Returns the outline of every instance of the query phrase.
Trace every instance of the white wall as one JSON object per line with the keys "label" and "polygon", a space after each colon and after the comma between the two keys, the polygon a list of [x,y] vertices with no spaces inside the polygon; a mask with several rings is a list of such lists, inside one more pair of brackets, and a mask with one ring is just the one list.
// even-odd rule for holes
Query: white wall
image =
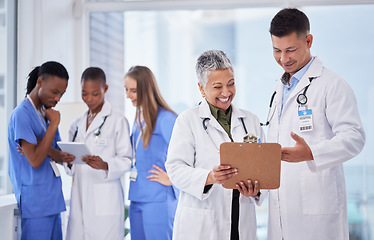
{"label": "white wall", "polygon": [[27,81],[26,79],[29,72],[36,66],[38,66],[47,61],[53,60],[62,63],[67,69],[70,76],[68,89],[61,102],[80,102],[80,76],[82,69],[86,68],[88,58],[86,53],[88,48],[87,44],[83,44],[88,37],[88,32],[84,31],[83,27],[85,18],[83,12],[79,11],[79,8],[75,8],[75,17],[73,11],[74,0],[19,0],[18,7],[18,55],[17,78],[17,99],[18,103],[24,98]]}

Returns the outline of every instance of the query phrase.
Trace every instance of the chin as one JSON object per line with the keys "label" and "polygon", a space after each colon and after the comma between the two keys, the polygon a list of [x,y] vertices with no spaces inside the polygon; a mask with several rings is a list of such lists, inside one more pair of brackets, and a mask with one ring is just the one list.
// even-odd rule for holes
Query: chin
{"label": "chin", "polygon": [[230,102],[223,104],[221,103],[217,105],[217,107],[223,110],[226,110],[230,107],[231,103],[232,102]]}

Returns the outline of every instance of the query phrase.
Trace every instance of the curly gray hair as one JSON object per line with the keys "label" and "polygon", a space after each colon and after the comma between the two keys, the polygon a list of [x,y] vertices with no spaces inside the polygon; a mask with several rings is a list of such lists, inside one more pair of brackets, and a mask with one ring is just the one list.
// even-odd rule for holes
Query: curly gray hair
{"label": "curly gray hair", "polygon": [[224,52],[220,50],[208,50],[203,53],[198,57],[196,65],[196,71],[198,79],[198,82],[205,88],[206,85],[211,71],[221,69],[230,69],[233,74],[234,72],[232,65],[230,61]]}

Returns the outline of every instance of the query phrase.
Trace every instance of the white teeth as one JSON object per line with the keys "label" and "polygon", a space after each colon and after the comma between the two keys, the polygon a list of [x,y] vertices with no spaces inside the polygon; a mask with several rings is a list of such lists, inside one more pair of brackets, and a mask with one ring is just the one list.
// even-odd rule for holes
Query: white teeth
{"label": "white teeth", "polygon": [[219,101],[224,102],[226,102],[230,99],[228,98],[218,98]]}

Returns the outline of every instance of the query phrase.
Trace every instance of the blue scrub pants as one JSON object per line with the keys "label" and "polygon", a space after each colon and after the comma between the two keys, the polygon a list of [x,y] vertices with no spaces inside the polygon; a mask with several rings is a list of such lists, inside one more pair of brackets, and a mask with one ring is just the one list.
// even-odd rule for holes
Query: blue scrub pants
{"label": "blue scrub pants", "polygon": [[60,214],[53,215],[39,218],[21,218],[21,226],[22,230],[21,235],[21,240],[62,240],[62,236],[61,219]]}
{"label": "blue scrub pants", "polygon": [[168,200],[164,202],[137,202],[131,201],[129,209],[130,225],[130,229],[131,239],[140,240],[171,240],[175,213],[177,205],[177,198],[172,200]]}

